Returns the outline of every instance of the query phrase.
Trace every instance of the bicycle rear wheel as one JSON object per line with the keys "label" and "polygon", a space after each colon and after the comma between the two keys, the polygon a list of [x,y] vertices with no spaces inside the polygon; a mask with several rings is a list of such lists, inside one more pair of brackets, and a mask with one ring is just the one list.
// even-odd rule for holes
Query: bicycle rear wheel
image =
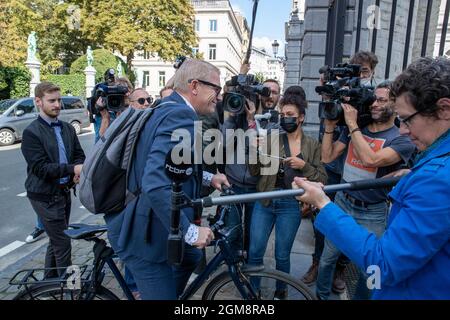
{"label": "bicycle rear wheel", "polygon": [[[253,291],[258,291],[258,300],[272,300],[276,299],[285,300],[316,300],[315,296],[306,285],[302,282],[283,272],[275,270],[264,270],[262,271],[241,271],[243,276],[241,278],[247,291],[253,288]],[[243,299],[228,271],[226,271],[213,278],[205,289],[202,298],[204,300],[239,300]],[[251,283],[256,279],[260,279],[260,285],[259,290],[255,290]],[[285,294],[280,295],[278,291],[276,296],[276,292],[277,282],[279,287],[283,287]]]}
{"label": "bicycle rear wheel", "polygon": [[51,284],[37,285],[27,290],[23,290],[12,300],[120,300],[117,296],[109,290],[102,286],[99,287],[96,292],[94,297],[88,299],[87,292],[83,292],[83,290],[73,290],[66,287],[62,287],[57,283]]}

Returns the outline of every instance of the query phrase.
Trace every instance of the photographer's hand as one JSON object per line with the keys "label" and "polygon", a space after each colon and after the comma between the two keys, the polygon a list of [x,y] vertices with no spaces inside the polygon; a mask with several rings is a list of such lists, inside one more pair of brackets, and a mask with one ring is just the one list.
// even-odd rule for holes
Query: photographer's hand
{"label": "photographer's hand", "polygon": [[342,104],[342,106],[344,113],[345,121],[350,131],[350,132],[357,128],[358,128],[357,120],[358,116],[358,111],[352,106],[348,104]]}
{"label": "photographer's hand", "polygon": [[255,103],[248,99],[246,99],[245,110],[247,117],[247,122],[254,121],[254,116],[256,112],[256,108]]}
{"label": "photographer's hand", "polygon": [[240,74],[245,75],[247,75],[251,67],[250,62],[248,63],[243,63],[240,68]]}

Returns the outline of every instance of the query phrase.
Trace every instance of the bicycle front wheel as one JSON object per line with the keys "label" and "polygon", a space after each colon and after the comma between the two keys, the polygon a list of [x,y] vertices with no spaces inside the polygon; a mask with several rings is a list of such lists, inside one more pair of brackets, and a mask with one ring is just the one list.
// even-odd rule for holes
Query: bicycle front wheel
{"label": "bicycle front wheel", "polygon": [[[242,274],[241,279],[245,292],[257,292],[256,299],[263,300],[316,300],[315,296],[304,283],[283,272],[275,270],[264,270],[260,271],[241,271]],[[232,279],[228,271],[226,271],[213,278],[205,289],[202,298],[204,300],[239,300],[243,298]]]}
{"label": "bicycle front wheel", "polygon": [[62,287],[57,283],[52,284],[47,284],[39,286],[40,285],[27,289],[23,290],[12,300],[120,300],[117,296],[109,290],[104,287],[100,286],[93,297],[88,297],[87,293],[82,290],[73,290],[66,287]]}

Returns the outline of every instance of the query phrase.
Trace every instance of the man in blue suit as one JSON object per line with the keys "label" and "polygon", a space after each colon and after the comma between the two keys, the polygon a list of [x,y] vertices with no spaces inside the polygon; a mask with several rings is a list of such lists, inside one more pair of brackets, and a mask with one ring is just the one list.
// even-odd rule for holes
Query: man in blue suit
{"label": "man in blue suit", "polygon": [[[176,72],[174,82],[174,93],[161,101],[165,104],[155,110],[143,129],[136,147],[136,153],[130,174],[129,183],[131,191],[140,187],[141,193],[120,213],[104,216],[108,227],[108,238],[115,251],[131,271],[136,281],[142,299],[148,300],[175,299],[181,294],[192,272],[201,258],[201,249],[208,245],[214,236],[210,228],[198,226],[192,223],[194,216],[192,207],[181,210],[180,226],[186,245],[182,265],[178,267],[170,266],[167,261],[167,241],[170,228],[171,202],[171,180],[166,176],[164,168],[166,155],[179,141],[172,141],[173,131],[181,129],[187,130],[194,141],[194,122],[198,119],[197,114],[206,114],[214,112],[217,98],[220,93],[220,71],[210,63],[193,59],[187,59]],[[210,185],[220,190],[222,184],[230,186],[225,176],[221,174],[202,175],[201,166],[196,165],[196,175],[183,185],[183,189],[187,196],[193,198],[198,197],[202,181],[209,180]]]}

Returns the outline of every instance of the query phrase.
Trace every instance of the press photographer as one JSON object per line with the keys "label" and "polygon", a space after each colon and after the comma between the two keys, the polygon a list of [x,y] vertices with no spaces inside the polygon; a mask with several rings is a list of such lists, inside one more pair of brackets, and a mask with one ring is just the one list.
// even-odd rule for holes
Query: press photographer
{"label": "press photographer", "polygon": [[[262,100],[268,99],[272,102],[271,106],[275,107],[278,103],[280,88],[279,84],[274,80],[268,80],[262,84],[256,81],[253,75],[247,75],[249,64],[244,63],[241,68],[241,74],[232,78],[226,82],[225,92],[222,105],[224,110],[229,112],[229,116],[225,121],[222,129],[224,140],[224,145],[227,150],[234,150],[233,158],[228,154],[225,169],[226,175],[233,187],[232,189],[235,194],[243,194],[256,192],[256,186],[259,178],[252,176],[246,163],[238,163],[238,153],[237,148],[238,144],[234,137],[228,139],[226,133],[228,128],[234,130],[241,129],[245,132],[250,129],[256,130],[257,127],[255,119],[255,114],[259,114],[263,111],[256,108],[261,105]],[[250,235],[249,235],[251,215],[253,211],[254,202],[243,204],[242,209],[244,216],[244,249],[248,252]],[[278,127],[278,115],[277,111],[269,121],[261,121],[261,128],[270,130],[271,128]],[[248,140],[243,143],[248,150]],[[273,90],[276,95],[271,95]]]}
{"label": "press photographer", "polygon": [[[346,151],[342,181],[347,182],[368,179],[379,178],[397,170],[402,163],[407,163],[414,150],[414,146],[408,137],[400,135],[399,129],[394,125],[395,114],[393,108],[393,104],[389,97],[390,87],[390,82],[386,81],[377,86],[374,98],[368,98],[367,88],[352,89],[352,84],[359,83],[359,78],[353,77],[359,67],[348,66],[340,69],[329,70],[334,76],[343,78],[328,82],[328,88],[333,87],[334,97],[349,97],[348,101],[339,98],[342,104],[338,103],[337,99],[324,108],[324,118],[325,130],[322,145],[322,162],[328,163],[336,159]],[[334,202],[345,211],[354,217],[355,221],[380,237],[385,230],[388,207],[388,196],[389,189],[337,192]],[[333,271],[340,252],[332,242],[326,239],[320,262],[317,283],[317,295],[322,299],[328,299],[330,293]],[[369,299],[370,293],[365,283],[367,277],[364,271],[361,271],[358,285],[354,299]],[[343,121],[347,127],[342,133],[338,141],[333,143],[333,134],[337,124]],[[350,84],[350,89],[338,89],[339,84],[344,83]],[[366,108],[365,103],[370,100],[375,101]],[[353,90],[359,94],[347,94]],[[345,90],[345,95],[342,95],[340,90]]]}
{"label": "press photographer", "polygon": [[[97,84],[94,88],[92,97],[89,103],[88,110],[94,117],[95,142],[97,142],[109,126],[112,120],[114,120],[130,103],[128,97],[134,89],[130,81],[126,77],[116,78],[114,70],[113,68],[106,70],[105,75],[104,82]],[[149,101],[150,105],[153,101]]]}

